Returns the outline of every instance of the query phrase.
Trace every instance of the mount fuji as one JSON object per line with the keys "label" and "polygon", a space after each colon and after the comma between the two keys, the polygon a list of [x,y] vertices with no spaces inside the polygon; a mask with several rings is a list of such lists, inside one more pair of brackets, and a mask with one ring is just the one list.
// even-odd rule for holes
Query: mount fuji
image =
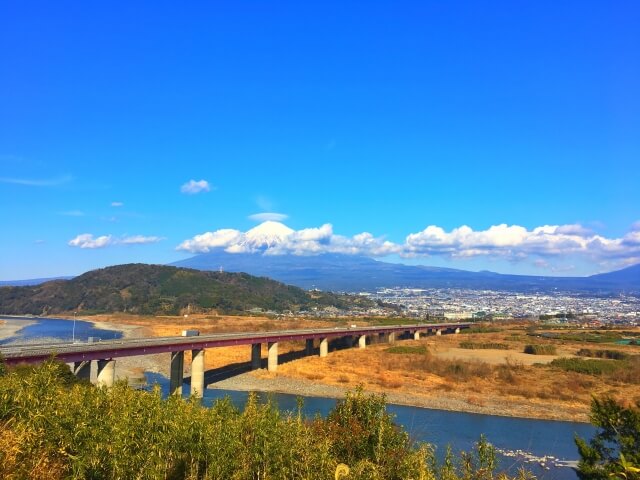
{"label": "mount fuji", "polygon": [[294,230],[279,222],[271,221],[266,221],[244,233],[244,237],[239,243],[240,249],[250,251],[263,250],[273,248],[285,244],[287,240],[294,232]]}
{"label": "mount fuji", "polygon": [[[172,265],[203,270],[219,270],[248,273],[257,276],[263,276],[306,289],[317,288],[321,290],[354,292],[359,291],[372,291],[384,287],[485,289],[528,292],[562,290],[606,294],[624,291],[640,293],[640,264],[619,271],[587,277],[555,277],[500,274],[487,271],[476,272],[447,268],[398,264],[379,261],[367,257],[342,254],[323,254],[311,256],[264,254],[260,251],[233,253],[216,250],[173,263]],[[257,233],[250,237],[252,243],[247,243],[246,247],[261,248],[278,241],[272,236],[262,236]]]}

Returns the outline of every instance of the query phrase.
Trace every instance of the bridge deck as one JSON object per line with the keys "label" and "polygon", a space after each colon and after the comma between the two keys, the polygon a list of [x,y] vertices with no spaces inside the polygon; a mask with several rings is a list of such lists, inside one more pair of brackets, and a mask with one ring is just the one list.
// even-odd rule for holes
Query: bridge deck
{"label": "bridge deck", "polygon": [[69,343],[47,344],[12,345],[0,347],[0,351],[7,364],[28,363],[37,363],[45,360],[54,355],[60,360],[66,362],[86,361],[120,357],[142,355],[198,349],[272,342],[366,335],[407,331],[411,332],[441,329],[469,328],[471,323],[440,323],[370,327],[309,329],[238,333],[210,334],[192,337],[156,337],[103,341],[95,343]]}

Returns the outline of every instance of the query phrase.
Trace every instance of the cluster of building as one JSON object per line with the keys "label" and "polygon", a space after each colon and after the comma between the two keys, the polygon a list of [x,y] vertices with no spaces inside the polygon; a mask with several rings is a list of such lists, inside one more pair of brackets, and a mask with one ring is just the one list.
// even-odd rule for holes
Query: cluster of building
{"label": "cluster of building", "polygon": [[342,309],[333,306],[313,308],[295,312],[287,311],[283,312],[267,311],[257,308],[246,312],[257,315],[324,318],[394,316],[440,321],[449,320],[476,320],[480,321],[516,319],[539,320],[546,323],[571,324],[596,327],[606,325],[640,326],[640,296],[622,294],[615,296],[591,296],[583,294],[564,292],[543,292],[535,293],[449,288],[420,289],[396,287],[381,289],[375,292],[358,292],[354,294],[367,297],[374,301],[370,307]]}
{"label": "cluster of building", "polygon": [[381,289],[374,293],[361,292],[360,295],[365,295],[384,304],[391,304],[401,306],[403,315],[418,318],[471,319],[542,319],[547,322],[568,323],[609,324],[640,325],[640,297],[622,294],[617,296],[602,297],[566,292],[542,293],[531,293],[447,288],[419,289],[398,287]]}

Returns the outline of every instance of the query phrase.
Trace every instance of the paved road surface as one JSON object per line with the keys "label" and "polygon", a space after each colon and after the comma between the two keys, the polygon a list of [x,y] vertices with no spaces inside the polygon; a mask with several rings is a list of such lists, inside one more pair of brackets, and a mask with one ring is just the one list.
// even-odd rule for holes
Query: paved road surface
{"label": "paved road surface", "polygon": [[54,355],[60,360],[66,362],[101,359],[197,349],[271,342],[367,335],[409,331],[410,332],[432,330],[453,331],[457,328],[470,328],[470,323],[441,323],[439,324],[423,324],[371,327],[338,328],[286,330],[267,332],[257,332],[212,334],[188,337],[157,337],[103,341],[95,343],[72,343],[13,345],[0,347],[0,354],[4,357],[7,364],[26,363],[35,363],[43,361]]}

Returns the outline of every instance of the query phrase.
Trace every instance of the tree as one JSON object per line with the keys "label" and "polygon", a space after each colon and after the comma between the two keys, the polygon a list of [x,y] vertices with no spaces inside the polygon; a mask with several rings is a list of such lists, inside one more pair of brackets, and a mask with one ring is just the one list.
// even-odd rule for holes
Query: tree
{"label": "tree", "polygon": [[588,443],[583,439],[578,437],[575,439],[581,459],[579,463],[578,475],[581,480],[602,480],[614,477],[629,480],[640,480],[640,426],[640,401],[637,401],[635,406],[625,407],[609,397],[600,400],[593,398],[591,408],[591,422],[599,428],[596,434]]}

